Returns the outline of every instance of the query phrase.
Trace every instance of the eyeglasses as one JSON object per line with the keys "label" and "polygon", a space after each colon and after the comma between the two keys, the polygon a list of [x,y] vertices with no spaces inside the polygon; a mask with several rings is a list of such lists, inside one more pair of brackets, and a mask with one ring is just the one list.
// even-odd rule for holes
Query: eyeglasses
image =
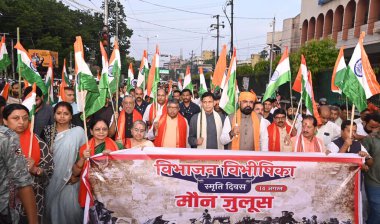
{"label": "eyeglasses", "polygon": [[141,129],[135,128],[133,130],[136,132],[140,133],[144,133],[145,131],[145,129]]}
{"label": "eyeglasses", "polygon": [[96,128],[95,127],[94,132],[108,132],[108,128]]}

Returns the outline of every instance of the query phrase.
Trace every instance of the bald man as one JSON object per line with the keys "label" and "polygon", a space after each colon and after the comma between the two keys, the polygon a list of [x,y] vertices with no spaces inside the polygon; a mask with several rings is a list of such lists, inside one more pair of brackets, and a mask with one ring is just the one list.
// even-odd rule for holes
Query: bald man
{"label": "bald man", "polygon": [[324,141],[326,148],[329,143],[330,143],[334,140],[340,137],[340,135],[341,131],[339,126],[334,123],[330,121],[331,115],[331,110],[329,106],[327,105],[323,105],[319,107],[319,112],[322,123],[322,124],[318,126],[317,135],[315,136]]}
{"label": "bald man", "polygon": [[268,135],[267,126],[264,122],[262,116],[253,111],[254,104],[257,100],[256,94],[249,92],[241,92],[239,98],[239,108],[236,113],[232,114],[227,118],[225,120],[222,132],[220,139],[221,143],[225,145],[228,144],[229,149],[234,150],[262,151],[268,151]]}

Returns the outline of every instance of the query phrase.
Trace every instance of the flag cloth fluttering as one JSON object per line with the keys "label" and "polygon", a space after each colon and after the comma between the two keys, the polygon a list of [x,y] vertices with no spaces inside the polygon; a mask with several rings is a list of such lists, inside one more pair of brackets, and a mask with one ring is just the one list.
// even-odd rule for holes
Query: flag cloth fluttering
{"label": "flag cloth fluttering", "polygon": [[36,84],[35,82],[32,86],[32,91],[27,95],[22,103],[22,105],[23,105],[28,108],[29,112],[29,116],[30,118],[35,114],[36,100]]}
{"label": "flag cloth fluttering", "polygon": [[337,59],[335,64],[332,76],[331,85],[331,91],[337,93],[341,94],[342,92],[340,88],[337,86],[342,86],[346,71],[347,71],[347,68],[344,57],[344,47],[343,45],[340,49],[340,51]]}
{"label": "flag cloth fluttering", "polygon": [[201,67],[199,67],[199,71],[200,83],[199,91],[198,91],[199,93],[200,98],[204,93],[208,91],[204,75],[203,70],[203,68]]}
{"label": "flag cloth fluttering", "polygon": [[18,61],[17,70],[20,71],[21,75],[27,82],[31,84],[36,83],[37,87],[39,87],[44,95],[45,95],[49,92],[48,91],[45,85],[45,84],[37,70],[34,63],[32,61],[30,56],[26,50],[23,47],[20,42],[17,42],[17,43],[14,48],[17,49]]}
{"label": "flag cloth fluttering", "polygon": [[291,74],[289,58],[288,49],[287,46],[275,70],[267,87],[264,95],[262,101],[263,103],[266,99],[270,98],[275,95],[275,91],[282,85],[288,82],[290,82],[291,78]]}
{"label": "flag cloth fluttering", "polygon": [[7,82],[4,87],[0,94],[0,95],[4,97],[5,101],[9,100],[8,99],[9,93],[10,84]]}
{"label": "flag cloth fluttering", "polygon": [[159,73],[159,48],[157,44],[156,48],[156,52],[152,60],[151,68],[150,69],[147,84],[147,95],[151,97],[156,101],[156,97],[158,88],[158,84],[160,80]]}
{"label": "flag cloth fluttering", "polygon": [[343,80],[342,82],[335,81],[335,83],[342,91],[347,97],[357,108],[360,112],[367,108],[367,104],[366,100],[380,92],[380,87],[375,75],[369,62],[368,57],[364,49],[363,44],[365,34],[366,33],[362,32],[359,39],[358,43],[355,48]]}
{"label": "flag cloth fluttering", "polygon": [[50,60],[47,72],[45,78],[45,84],[48,91],[47,98],[49,103],[52,104],[54,103],[54,98],[53,83],[54,79],[53,66],[53,60],[51,54],[50,56]]}
{"label": "flag cloth fluttering", "polygon": [[114,93],[119,90],[117,90],[117,86],[119,86],[117,82],[120,82],[121,64],[121,60],[119,48],[117,39],[114,43],[114,48],[109,62],[108,75],[109,87],[111,91],[111,93]]}
{"label": "flag cloth fluttering", "polygon": [[147,54],[146,50],[144,50],[142,59],[140,65],[138,76],[137,85],[135,86],[142,88],[144,92],[146,89],[148,76],[149,74],[149,67],[147,58]]}
{"label": "flag cloth fluttering", "polygon": [[184,76],[183,88],[185,89],[189,89],[192,93],[193,91],[193,86],[191,76],[190,66],[188,65],[186,69],[185,78]]}
{"label": "flag cloth fluttering", "polygon": [[98,103],[97,99],[99,96],[99,92],[98,87],[96,81],[84,59],[82,38],[78,35],[74,44],[75,57],[76,71],[75,71],[77,99],[78,111],[82,112],[85,111],[86,118],[96,112],[104,106]]}
{"label": "flag cloth fluttering", "polygon": [[127,92],[129,93],[131,89],[134,89],[134,86],[132,84],[133,78],[134,80],[133,67],[131,62],[129,65],[128,71],[127,86]]}
{"label": "flag cloth fluttering", "polygon": [[226,60],[227,54],[227,46],[223,44],[223,48],[220,55],[216,65],[215,70],[213,74],[212,83],[212,87],[216,90],[217,90],[224,87],[225,85],[226,72],[227,64]]}
{"label": "flag cloth fluttering", "polygon": [[69,81],[67,74],[66,67],[66,59],[64,59],[64,62],[62,70],[61,78],[61,82],[59,88],[58,100],[61,101],[67,101],[66,96],[64,91],[65,87],[68,87]]}
{"label": "flag cloth fluttering", "polygon": [[236,80],[236,49],[234,49],[230,64],[228,71],[228,75],[226,80],[227,80],[222,92],[222,94],[219,105],[225,112],[229,115],[235,112],[236,108],[236,105],[238,97],[238,92]]}
{"label": "flag cloth fluttering", "polygon": [[6,48],[5,40],[5,36],[4,35],[1,39],[0,46],[0,71],[4,70],[8,69],[7,68],[11,63],[11,61]]}

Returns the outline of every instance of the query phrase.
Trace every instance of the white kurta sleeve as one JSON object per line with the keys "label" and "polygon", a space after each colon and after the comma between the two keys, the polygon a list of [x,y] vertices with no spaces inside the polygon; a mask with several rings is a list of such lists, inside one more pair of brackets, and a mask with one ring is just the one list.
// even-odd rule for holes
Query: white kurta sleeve
{"label": "white kurta sleeve", "polygon": [[260,151],[268,151],[268,139],[269,141],[268,135],[267,126],[264,120],[266,119],[262,118],[260,122]]}
{"label": "white kurta sleeve", "polygon": [[327,147],[327,151],[328,150],[332,153],[338,153],[340,149],[339,148],[334,142],[330,142],[327,146],[326,149]]}
{"label": "white kurta sleeve", "polygon": [[230,137],[229,132],[230,134],[231,128],[230,120],[227,116],[226,119],[225,119],[222,131],[220,138],[220,140],[221,144],[225,145],[229,144],[232,140]]}
{"label": "white kurta sleeve", "polygon": [[145,122],[149,121],[149,115],[150,109],[152,104],[149,104],[146,109],[143,116],[143,121]]}

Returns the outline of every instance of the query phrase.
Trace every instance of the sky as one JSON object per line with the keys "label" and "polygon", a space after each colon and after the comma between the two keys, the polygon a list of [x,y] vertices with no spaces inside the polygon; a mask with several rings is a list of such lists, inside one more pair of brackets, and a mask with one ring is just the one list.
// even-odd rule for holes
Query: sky
{"label": "sky", "polygon": [[[220,51],[223,44],[227,44],[227,50],[229,50],[231,29],[228,21],[224,14],[223,10],[224,6],[228,15],[230,18],[231,6],[225,6],[229,0],[124,0],[119,0],[124,7],[125,14],[127,15],[127,26],[133,30],[133,35],[131,38],[130,56],[135,57],[138,61],[142,56],[143,50],[147,48],[147,38],[149,38],[149,54],[154,53],[156,43],[160,49],[159,53],[180,56],[181,51],[183,58],[190,58],[192,51],[195,56],[200,56],[202,50],[216,50],[216,30],[210,30],[210,24],[216,24],[216,19],[212,16],[220,14],[220,23],[224,22],[225,27],[220,29]],[[301,4],[301,0],[234,0],[234,28],[233,32],[234,38],[234,45],[237,50],[237,60],[244,60],[249,58],[252,53],[258,53],[266,47],[266,38],[267,32],[273,31],[271,25],[274,17],[276,17],[276,31],[282,31],[282,21],[287,18],[291,18],[300,13]],[[102,0],[63,0],[62,3],[74,5],[80,8],[90,8],[101,10]]]}

